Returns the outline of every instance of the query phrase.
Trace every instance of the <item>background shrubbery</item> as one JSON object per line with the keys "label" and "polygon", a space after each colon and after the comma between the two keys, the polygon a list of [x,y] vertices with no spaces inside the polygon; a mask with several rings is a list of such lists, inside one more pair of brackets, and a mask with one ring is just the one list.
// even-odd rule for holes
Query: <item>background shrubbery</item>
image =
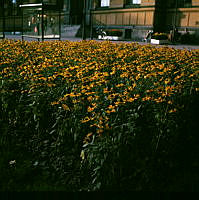
{"label": "background shrubbery", "polygon": [[0,190],[21,190],[48,190],[85,191],[101,190],[162,191],[199,191],[198,178],[198,147],[199,81],[199,51],[178,50],[165,47],[157,48],[150,46],[141,46],[137,44],[116,44],[109,42],[84,41],[80,42],[27,42],[4,40],[0,43],[0,144],[1,151],[0,156]]}

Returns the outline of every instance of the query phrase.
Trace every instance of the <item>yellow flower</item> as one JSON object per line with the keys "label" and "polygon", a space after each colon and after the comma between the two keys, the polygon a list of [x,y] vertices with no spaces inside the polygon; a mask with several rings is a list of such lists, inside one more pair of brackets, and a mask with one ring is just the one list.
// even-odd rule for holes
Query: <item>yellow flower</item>
{"label": "yellow flower", "polygon": [[88,101],[92,101],[93,99],[93,97],[92,96],[88,96],[87,99]]}
{"label": "yellow flower", "polygon": [[145,96],[147,97],[142,98],[142,101],[148,101],[152,99],[150,96]]}
{"label": "yellow flower", "polygon": [[114,106],[113,105],[109,105],[108,108],[109,109],[114,109]]}
{"label": "yellow flower", "polygon": [[135,99],[137,99],[141,96],[139,94],[135,94],[137,95],[134,95]]}
{"label": "yellow flower", "polygon": [[88,116],[86,117],[82,120],[81,119],[81,123],[85,123],[91,120],[90,119]]}
{"label": "yellow flower", "polygon": [[48,83],[47,84],[48,87],[52,87],[56,86],[56,84]]}
{"label": "yellow flower", "polygon": [[97,132],[97,134],[99,134],[103,133],[103,129],[98,129]]}
{"label": "yellow flower", "polygon": [[70,111],[70,109],[66,104],[62,104],[63,109],[69,111]]}
{"label": "yellow flower", "polygon": [[[128,97],[127,102],[132,102],[136,100],[136,98],[129,98]],[[116,103],[117,103],[117,102],[116,101]]]}
{"label": "yellow flower", "polygon": [[104,72],[103,74],[105,77],[109,76],[108,72]]}
{"label": "yellow flower", "polygon": [[108,129],[106,130],[110,129],[109,124],[107,122],[105,125],[105,129]]}
{"label": "yellow flower", "polygon": [[48,79],[44,77],[41,77],[38,79],[46,81]]}
{"label": "yellow flower", "polygon": [[60,103],[55,101],[50,103],[52,104],[50,105],[56,105]]}
{"label": "yellow flower", "polygon": [[104,94],[109,93],[108,88],[104,88],[103,91],[103,93],[106,93]]}
{"label": "yellow flower", "polygon": [[138,80],[140,78],[141,74],[139,73],[136,77],[135,79]]}
{"label": "yellow flower", "polygon": [[88,133],[85,137],[83,142],[84,144],[88,143],[91,139],[90,137],[94,134],[91,132],[92,133]]}
{"label": "yellow flower", "polygon": [[115,86],[117,87],[123,87],[125,85],[122,83],[117,85]]}
{"label": "yellow flower", "polygon": [[127,72],[125,72],[119,76],[122,78],[124,78],[129,76]]}
{"label": "yellow flower", "polygon": [[168,104],[172,104],[173,103],[170,99],[168,102]]}
{"label": "yellow flower", "polygon": [[89,133],[85,136],[88,137],[89,137],[93,135],[92,131],[91,133]]}
{"label": "yellow flower", "polygon": [[82,150],[80,156],[80,157],[83,161],[85,159],[85,155],[84,150]]}
{"label": "yellow flower", "polygon": [[96,108],[94,107],[90,107],[90,105],[87,109],[87,112],[91,112]]}
{"label": "yellow flower", "polygon": [[160,103],[164,101],[161,97],[154,99],[155,102]]}
{"label": "yellow flower", "polygon": [[70,93],[69,96],[71,97],[75,97],[77,96],[73,93]]}
{"label": "yellow flower", "polygon": [[170,84],[170,79],[167,79],[163,82],[167,85],[169,82]]}
{"label": "yellow flower", "polygon": [[107,108],[110,110],[106,110],[106,113],[110,114],[111,113],[116,112],[115,107],[111,105]]}
{"label": "yellow flower", "polygon": [[170,110],[169,109],[169,113],[172,113],[177,112],[177,109],[175,108]]}
{"label": "yellow flower", "polygon": [[131,87],[130,85],[128,88],[129,91],[132,91],[133,89],[132,85]]}

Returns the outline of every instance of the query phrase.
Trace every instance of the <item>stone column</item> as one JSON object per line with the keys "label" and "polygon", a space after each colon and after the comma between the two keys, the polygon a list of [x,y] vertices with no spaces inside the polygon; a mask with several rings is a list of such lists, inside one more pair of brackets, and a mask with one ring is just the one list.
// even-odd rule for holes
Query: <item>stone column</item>
{"label": "stone column", "polygon": [[70,24],[70,0],[64,0],[63,13],[63,23],[66,24]]}

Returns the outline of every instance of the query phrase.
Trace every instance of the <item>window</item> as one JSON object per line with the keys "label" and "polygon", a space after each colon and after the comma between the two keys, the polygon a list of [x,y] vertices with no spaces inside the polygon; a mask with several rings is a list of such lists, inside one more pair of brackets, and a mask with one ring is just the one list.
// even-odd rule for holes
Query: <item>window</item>
{"label": "window", "polygon": [[132,4],[141,4],[141,0],[132,0]]}
{"label": "window", "polygon": [[177,3],[178,7],[190,7],[192,4],[192,0],[177,0]]}
{"label": "window", "polygon": [[110,0],[101,0],[100,7],[109,7],[110,3]]}
{"label": "window", "polygon": [[126,0],[126,5],[140,5],[141,4],[141,0]]}

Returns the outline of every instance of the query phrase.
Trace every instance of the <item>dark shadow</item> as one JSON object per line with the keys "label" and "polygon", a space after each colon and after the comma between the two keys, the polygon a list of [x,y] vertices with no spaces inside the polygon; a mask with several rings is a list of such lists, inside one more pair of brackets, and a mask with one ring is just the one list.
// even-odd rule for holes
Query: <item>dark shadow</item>
{"label": "dark shadow", "polygon": [[83,0],[81,1],[75,0],[71,0],[70,3],[70,12],[71,20],[70,24],[73,25],[78,25],[82,23],[83,13]]}
{"label": "dark shadow", "polygon": [[166,29],[166,19],[165,21],[167,14],[167,1],[163,0],[156,0],[155,2],[155,6],[154,23],[154,32],[164,32],[168,31]]}
{"label": "dark shadow", "polygon": [[[186,4],[179,3],[182,1],[177,0],[173,0],[173,2],[162,0],[156,0],[155,12],[154,19],[154,32],[168,32],[173,29],[177,28],[181,26],[181,20],[186,17],[179,9],[180,8],[185,7]],[[170,13],[172,8],[172,16]]]}

